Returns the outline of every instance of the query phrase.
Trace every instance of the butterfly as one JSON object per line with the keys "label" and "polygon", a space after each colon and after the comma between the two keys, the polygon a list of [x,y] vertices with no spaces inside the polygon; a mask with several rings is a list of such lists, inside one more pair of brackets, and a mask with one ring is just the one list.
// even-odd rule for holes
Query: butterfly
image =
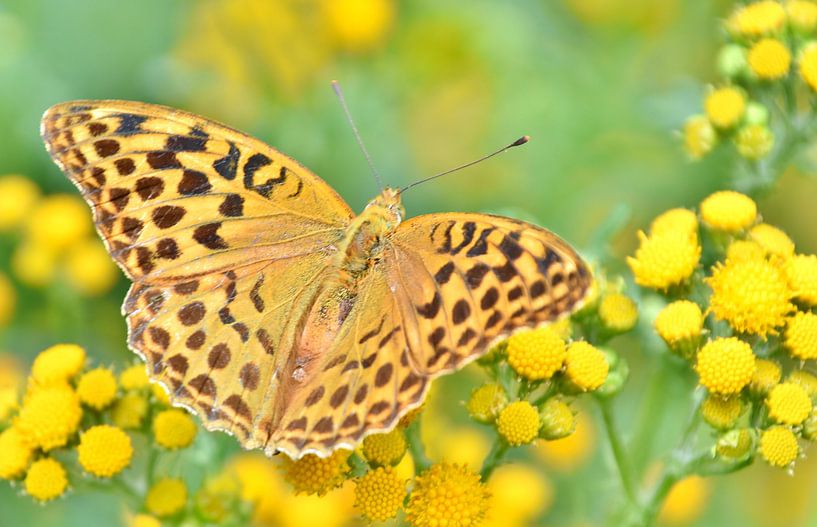
{"label": "butterfly", "polygon": [[96,227],[111,255],[133,283],[121,309],[127,319],[129,347],[144,359],[152,379],[165,387],[173,404],[197,413],[207,429],[228,431],[244,446],[297,458],[310,452],[324,457],[339,448],[353,449],[366,435],[390,431],[404,414],[422,403],[432,379],[461,368],[517,329],[541,325],[570,313],[583,302],[592,279],[587,266],[566,243],[544,228],[506,217],[472,213],[428,214],[406,220],[399,190],[385,188],[358,216],[325,182],[292,159],[256,139],[208,119],[168,107],[135,102],[104,100],[66,102],[46,110],[40,130],[49,154],[80,191],[92,209]]}

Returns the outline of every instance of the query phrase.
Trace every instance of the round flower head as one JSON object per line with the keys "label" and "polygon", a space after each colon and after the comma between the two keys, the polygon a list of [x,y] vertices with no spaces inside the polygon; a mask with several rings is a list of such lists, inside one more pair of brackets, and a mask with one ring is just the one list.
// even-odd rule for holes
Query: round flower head
{"label": "round flower head", "polygon": [[795,461],[799,453],[799,447],[796,436],[789,428],[782,426],[774,426],[762,432],[760,440],[760,452],[763,457],[770,465],[778,467],[786,467]]}
{"label": "round flower head", "polygon": [[576,430],[576,421],[574,413],[568,405],[562,400],[556,397],[552,397],[543,404],[540,416],[542,424],[541,435],[545,440],[557,440],[571,435]]}
{"label": "round flower head", "polygon": [[752,71],[761,79],[766,80],[774,80],[782,78],[788,73],[791,62],[791,54],[786,46],[779,40],[775,38],[764,38],[754,44],[751,48],[748,55],[748,61]]}
{"label": "round flower head", "polygon": [[666,211],[659,215],[652,222],[650,228],[650,235],[659,235],[671,232],[684,232],[696,238],[698,233],[698,221],[694,212],[690,210],[682,208],[674,208]]}
{"label": "round flower head", "polygon": [[37,355],[32,366],[32,375],[35,381],[41,384],[46,384],[54,382],[63,382],[76,376],[84,366],[86,355],[84,349],[79,346],[71,344],[58,344],[43,351]]}
{"label": "round flower head", "polygon": [[684,124],[682,133],[684,149],[690,157],[695,160],[700,159],[713,149],[717,141],[717,133],[707,117],[703,115],[693,115]]}
{"label": "round flower head", "polygon": [[722,458],[732,460],[737,460],[742,459],[749,454],[753,446],[754,438],[752,431],[744,428],[729,431],[718,439],[716,446],[716,454]]}
{"label": "round flower head", "polygon": [[678,480],[671,488],[661,508],[659,515],[659,521],[661,525],[691,525],[702,513],[711,492],[711,485],[708,479],[695,475],[691,475]]}
{"label": "round flower head", "polygon": [[59,251],[67,248],[78,242],[90,234],[92,230],[91,216],[82,200],[72,195],[64,194],[57,194],[43,198],[29,213],[27,224],[28,237],[35,243]]}
{"label": "round flower head", "polygon": [[116,396],[117,387],[116,380],[112,372],[105,368],[97,368],[86,373],[81,376],[77,385],[77,393],[82,403],[94,409],[100,410],[106,407],[112,403]]}
{"label": "round flower head", "polygon": [[136,393],[128,393],[118,400],[113,407],[111,414],[112,423],[123,429],[132,429],[139,428],[147,415],[148,409],[148,402],[144,395]]}
{"label": "round flower head", "polygon": [[804,33],[809,33],[817,29],[817,4],[811,0],[788,0],[785,6],[789,22],[794,29]]}
{"label": "round flower head", "polygon": [[498,433],[502,437],[512,446],[518,446],[532,442],[538,434],[541,426],[540,418],[536,408],[526,401],[515,401],[506,406],[500,413],[497,419],[496,424]]}
{"label": "round flower head", "polygon": [[700,384],[707,388],[712,394],[730,395],[739,393],[751,380],[755,370],[755,358],[751,348],[748,344],[734,337],[718,338],[709,342],[698,352],[696,370],[699,376]]}
{"label": "round flower head", "polygon": [[743,157],[750,160],[758,160],[763,158],[770,153],[774,145],[774,136],[771,130],[765,124],[747,124],[739,129],[734,139],[738,153]]}
{"label": "round flower head", "polygon": [[704,106],[706,114],[709,120],[716,128],[723,129],[729,129],[736,125],[743,117],[746,107],[746,101],[744,93],[738,88],[728,86],[713,90],[707,96],[704,102]]}
{"label": "round flower head", "polygon": [[584,341],[577,341],[568,345],[566,361],[566,377],[579,389],[583,391],[592,391],[603,385],[607,378],[609,365],[603,352]]}
{"label": "round flower head", "polygon": [[746,195],[733,191],[718,191],[705,198],[700,205],[700,213],[705,224],[715,230],[733,233],[747,228],[755,222],[757,217],[757,207],[754,201]]}
{"label": "round flower head", "polygon": [[484,519],[489,506],[489,492],[477,474],[471,472],[463,465],[440,463],[432,466],[417,477],[406,510],[407,521],[414,527],[435,527],[444,525],[448,527],[463,527],[480,525]]}
{"label": "round flower head", "polygon": [[394,4],[386,0],[337,0],[324,4],[325,14],[331,33],[339,45],[352,51],[365,51],[382,42],[392,24],[394,16]]}
{"label": "round flower head", "polygon": [[153,516],[146,514],[136,514],[129,518],[128,527],[162,527],[160,520]]}
{"label": "round flower head", "polygon": [[727,260],[725,264],[720,263],[713,267],[712,276],[705,280],[711,288],[710,309],[717,319],[727,321],[737,332],[756,334],[764,338],[769,334],[778,334],[777,328],[785,324],[788,315],[795,309],[790,301],[792,294],[785,276],[780,267],[764,259],[752,259],[737,261]]}
{"label": "round flower head", "polygon": [[52,458],[43,458],[34,462],[29,468],[24,481],[24,487],[27,493],[34,498],[43,502],[52,500],[62,495],[66,490],[68,483],[66,471],[60,463]]}
{"label": "round flower head", "polygon": [[170,401],[168,393],[159,383],[151,383],[151,391],[156,402],[161,405],[166,406],[170,406]]}
{"label": "round flower head", "polygon": [[508,339],[507,348],[508,362],[515,371],[524,378],[531,380],[540,380],[549,378],[562,367],[566,355],[565,343],[551,327],[542,327],[537,329],[522,331],[513,335]]}
{"label": "round flower head", "polygon": [[322,496],[329,491],[342,485],[350,469],[347,461],[351,452],[347,450],[337,450],[324,459],[313,454],[306,454],[301,458],[294,461],[287,457],[282,460],[285,480],[290,483],[296,493],[315,494]]}
{"label": "round flower head", "polygon": [[787,261],[786,268],[786,275],[794,296],[797,301],[813,307],[817,305],[817,255],[797,255]]}
{"label": "round flower head", "polygon": [[728,246],[725,259],[733,261],[757,259],[763,259],[766,254],[766,250],[756,242],[751,240],[734,240]]}
{"label": "round flower head", "polygon": [[767,253],[786,258],[790,257],[794,254],[795,246],[791,239],[781,230],[775,227],[765,223],[760,223],[752,227],[749,232],[749,237],[763,248]]}
{"label": "round flower head", "polygon": [[17,278],[26,285],[40,288],[49,285],[54,279],[57,267],[57,256],[52,249],[29,241],[25,241],[16,247],[11,257],[11,268]]}
{"label": "round flower head", "polygon": [[701,415],[708,424],[717,429],[729,429],[733,427],[742,413],[743,407],[739,397],[730,397],[726,398],[710,394],[703,402],[701,409]]}
{"label": "round flower head", "polygon": [[82,414],[79,398],[67,385],[55,385],[38,388],[27,397],[21,409],[15,425],[28,443],[33,446],[41,448],[46,451],[65,445],[70,437],[75,433],[79,424]]}
{"label": "round flower head", "polygon": [[767,396],[766,403],[769,413],[769,417],[780,424],[793,425],[801,424],[809,415],[812,409],[812,402],[806,390],[799,385],[794,383],[784,382],[774,387]]}
{"label": "round flower head", "polygon": [[130,437],[120,429],[109,425],[98,425],[89,429],[82,434],[77,448],[79,462],[88,473],[99,477],[108,478],[124,470],[129,464],[133,456],[133,450]]}
{"label": "round flower head", "polygon": [[105,293],[112,288],[119,276],[119,272],[102,244],[98,240],[91,238],[77,243],[71,246],[65,259],[65,271],[70,282],[78,292],[86,296],[97,296]]}
{"label": "round flower head", "polygon": [[151,486],[146,497],[145,506],[150,513],[158,517],[163,518],[172,516],[180,512],[186,505],[188,493],[186,485],[182,480],[175,478],[163,478]]}
{"label": "round flower head", "polygon": [[156,442],[161,446],[168,449],[186,448],[192,443],[195,438],[197,430],[194,422],[187,412],[176,408],[172,408],[158,413],[154,419],[153,424],[153,431]]}
{"label": "round flower head", "polygon": [[794,316],[789,319],[784,334],[784,345],[793,357],[802,360],[810,360],[817,359],[817,314],[809,312],[797,312]]}
{"label": "round flower head", "polygon": [[391,467],[380,467],[370,471],[356,481],[355,490],[355,508],[367,519],[372,522],[383,522],[395,517],[400,509],[406,496],[405,481],[396,475]]}
{"label": "round flower head", "polygon": [[672,350],[684,357],[690,357],[697,347],[703,328],[703,315],[698,305],[688,300],[679,300],[669,304],[661,310],[655,319],[654,326],[658,334]]}
{"label": "round flower head", "polygon": [[624,332],[628,331],[634,327],[638,319],[638,311],[636,303],[630,298],[625,295],[618,293],[613,293],[603,297],[598,309],[598,313],[603,325],[609,330],[616,332]]}
{"label": "round flower head", "polygon": [[731,32],[744,37],[758,37],[779,31],[786,22],[786,13],[782,5],[774,0],[762,0],[738,7],[729,18],[726,23],[727,29]]}
{"label": "round flower head", "polygon": [[798,385],[805,390],[809,397],[813,399],[817,397],[817,377],[807,371],[801,370],[793,370],[787,377],[786,382]]}
{"label": "round flower head", "polygon": [[13,425],[0,433],[0,479],[13,479],[19,477],[27,468],[32,456],[32,449],[25,441],[23,437]]}
{"label": "round flower head", "polygon": [[148,387],[150,383],[147,374],[146,369],[144,364],[136,364],[125,369],[119,376],[119,382],[124,390],[136,390]]}
{"label": "round flower head", "polygon": [[488,383],[477,388],[473,391],[466,405],[469,415],[476,420],[483,423],[488,423],[493,422],[501,410],[508,402],[506,393],[500,385],[495,383]]}
{"label": "round flower head", "polygon": [[749,386],[751,392],[756,395],[765,395],[776,385],[780,382],[782,372],[779,364],[775,361],[764,359],[756,359],[756,368]]}
{"label": "round flower head", "polygon": [[800,53],[800,75],[813,91],[817,91],[817,44],[811,44]]}
{"label": "round flower head", "polygon": [[19,226],[28,215],[38,199],[40,194],[39,188],[32,180],[19,175],[7,175],[0,178],[0,232],[9,231]]}
{"label": "round flower head", "polygon": [[407,448],[407,444],[402,429],[396,428],[389,433],[369,435],[365,438],[362,444],[362,451],[367,461],[376,466],[385,466],[398,464],[405,454]]}
{"label": "round flower head", "polygon": [[692,237],[686,232],[675,231],[656,234],[648,237],[643,232],[639,232],[640,245],[636,252],[634,257],[628,257],[627,262],[634,275],[636,283],[642,286],[660,290],[666,290],[674,286],[684,283],[693,273],[698,264],[701,253],[701,248],[696,237]]}

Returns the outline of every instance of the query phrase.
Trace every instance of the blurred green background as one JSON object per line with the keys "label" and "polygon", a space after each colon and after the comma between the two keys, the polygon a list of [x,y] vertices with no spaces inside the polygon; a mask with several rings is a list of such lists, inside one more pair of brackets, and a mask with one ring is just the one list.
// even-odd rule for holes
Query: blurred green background
{"label": "blurred green background", "polygon": [[[110,2],[43,0],[2,0],[0,8],[0,174],[21,174],[35,181],[46,193],[75,191],[46,154],[38,134],[39,118],[52,103],[81,98],[118,98],[166,104],[214,118],[259,137],[303,163],[337,189],[356,211],[378,192],[330,87],[329,80],[338,79],[375,163],[388,185],[399,186],[480,156],[528,133],[532,142],[481,165],[416,188],[404,197],[409,216],[435,211],[496,211],[535,219],[579,247],[587,247],[601,224],[612,214],[630,213],[612,248],[620,256],[633,252],[636,231],[666,207],[692,206],[711,191],[727,187],[734,162],[730,152],[719,152],[696,164],[687,161],[675,132],[689,114],[698,113],[706,83],[714,78],[714,58],[720,42],[720,21],[734,5],[729,1],[633,0],[440,0],[385,1],[375,12],[342,12],[332,0],[229,0]],[[80,308],[63,287],[40,289],[15,282],[19,302],[11,325],[0,330],[0,347],[28,361],[46,345],[65,340],[80,342],[102,364],[130,360],[118,307],[127,285],[122,277],[114,290]],[[817,486],[817,463],[799,462],[794,476],[760,466],[714,482],[704,514],[695,525],[817,526],[813,496]],[[77,493],[41,508],[6,484],[0,485],[0,525],[109,525],[119,523],[122,511],[111,496]],[[602,443],[590,462],[573,472],[549,474],[555,486],[554,504],[544,521],[549,525],[593,525],[598,502],[617,495]],[[792,169],[760,204],[765,219],[789,232],[801,252],[817,252],[817,179]],[[645,374],[636,372],[621,404],[639,401]],[[0,240],[0,270],[9,270],[14,235]],[[638,372],[639,350],[624,350]],[[669,381],[667,391],[683,389]]]}

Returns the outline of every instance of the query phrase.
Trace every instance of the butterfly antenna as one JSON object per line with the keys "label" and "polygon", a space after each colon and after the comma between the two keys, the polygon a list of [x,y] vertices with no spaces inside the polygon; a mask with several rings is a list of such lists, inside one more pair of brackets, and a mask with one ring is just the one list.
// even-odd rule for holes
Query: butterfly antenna
{"label": "butterfly antenna", "polygon": [[338,98],[359,146],[381,191],[384,189],[381,178],[374,165],[351,115],[347,105],[341,88],[337,80],[331,81],[333,90]]}
{"label": "butterfly antenna", "polygon": [[445,171],[410,184],[400,190],[398,194],[401,194],[407,190],[420,184],[466,168],[487,160],[512,148],[523,145],[529,141],[530,137],[526,135],[518,139],[512,143],[492,153],[470,162]]}

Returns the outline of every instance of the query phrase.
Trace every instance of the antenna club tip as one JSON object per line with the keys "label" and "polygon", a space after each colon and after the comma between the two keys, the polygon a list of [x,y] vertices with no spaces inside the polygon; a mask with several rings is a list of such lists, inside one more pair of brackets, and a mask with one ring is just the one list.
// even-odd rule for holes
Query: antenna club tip
{"label": "antenna club tip", "polygon": [[522,137],[521,137],[511,144],[512,147],[520,146],[526,143],[530,140],[530,136],[526,135]]}

